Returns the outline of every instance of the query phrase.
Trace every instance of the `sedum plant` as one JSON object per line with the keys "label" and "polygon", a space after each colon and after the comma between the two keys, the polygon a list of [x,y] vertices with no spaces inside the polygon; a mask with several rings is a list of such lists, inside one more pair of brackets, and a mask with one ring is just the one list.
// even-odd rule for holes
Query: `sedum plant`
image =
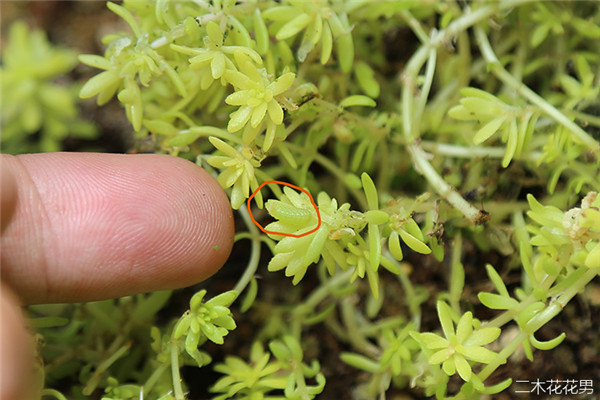
{"label": "sedum plant", "polygon": [[0,77],[2,97],[1,115],[2,143],[3,152],[14,154],[41,151],[45,152],[58,151],[63,148],[62,141],[69,136],[84,139],[94,139],[97,135],[97,129],[89,122],[79,117],[77,103],[78,85],[69,81],[66,75],[77,65],[77,56],[74,50],[54,46],[49,43],[44,32],[36,29],[32,31],[23,21],[17,21],[10,26],[6,45],[2,52],[2,65],[0,69]]}
{"label": "sedum plant", "polygon": [[[320,367],[318,362],[314,361],[310,366],[302,362],[303,355],[300,343],[291,336],[285,336],[280,340],[274,340],[269,343],[270,352],[275,355],[277,361],[270,362],[270,354],[265,352],[261,344],[257,341],[252,345],[249,364],[236,357],[227,357],[224,363],[215,366],[215,370],[226,375],[220,379],[211,387],[210,391],[221,394],[214,399],[248,398],[272,399],[287,398],[299,399],[303,398],[312,399],[322,391],[325,384],[325,378],[319,371]],[[306,385],[305,378],[315,378],[317,384],[313,386]],[[283,390],[284,396],[273,396],[268,393],[274,390]]]}
{"label": "sedum plant", "polygon": [[[157,151],[189,159],[212,172],[228,194],[241,222],[235,240],[251,242],[247,266],[232,289],[204,301],[205,289],[191,297],[189,310],[177,321],[159,324],[154,316],[166,302],[169,294],[152,294],[55,310],[56,317],[70,315],[71,320],[58,333],[44,328],[47,396],[64,397],[49,385],[83,368],[67,395],[78,399],[101,388],[105,399],[152,398],[181,400],[189,397],[179,371],[181,365],[213,369],[221,375],[209,388],[215,399],[309,399],[327,395],[326,351],[313,343],[316,331],[344,345],[339,360],[362,373],[352,377],[352,395],[359,399],[384,398],[393,387],[440,399],[476,399],[510,389],[514,379],[507,371],[520,348],[530,361],[561,344],[566,333],[544,341],[539,334],[600,273],[600,137],[599,66],[600,10],[591,3],[545,2],[510,0],[471,3],[431,1],[232,1],[127,0],[106,5],[123,20],[122,30],[104,36],[104,55],[79,55],[79,61],[101,71],[84,83],[79,95],[103,105],[114,97],[121,103],[135,138],[153,140]],[[213,365],[207,341],[226,345],[237,336],[235,319],[262,318],[263,327],[254,330],[248,357],[242,345]],[[437,284],[423,285],[414,277],[429,265],[439,265]],[[68,339],[84,350],[82,359],[56,343]],[[283,271],[276,288],[258,276]],[[472,278],[484,270],[490,282],[484,291]],[[106,317],[114,313],[128,322],[121,327]],[[103,330],[95,331],[87,315],[94,315]],[[413,39],[399,41],[398,31]],[[134,374],[130,365],[144,366]]]}
{"label": "sedum plant", "polygon": [[450,376],[456,373],[465,381],[470,381],[472,377],[471,366],[467,360],[487,364],[494,360],[497,354],[484,347],[498,338],[502,330],[496,327],[487,327],[474,330],[472,312],[463,313],[454,330],[451,315],[451,310],[448,305],[442,302],[438,302],[437,307],[438,314],[445,338],[433,333],[420,333],[419,338],[425,348],[436,351],[427,359],[430,364],[442,364],[443,371]]}

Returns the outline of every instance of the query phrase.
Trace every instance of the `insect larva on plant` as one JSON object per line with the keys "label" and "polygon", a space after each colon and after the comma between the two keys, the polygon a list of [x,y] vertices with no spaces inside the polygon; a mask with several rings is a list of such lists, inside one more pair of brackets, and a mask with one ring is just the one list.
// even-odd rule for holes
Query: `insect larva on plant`
{"label": "insect larva on plant", "polygon": [[276,200],[270,200],[266,202],[266,207],[269,214],[282,222],[296,228],[306,227],[310,222],[314,214],[309,210],[298,208],[292,205]]}

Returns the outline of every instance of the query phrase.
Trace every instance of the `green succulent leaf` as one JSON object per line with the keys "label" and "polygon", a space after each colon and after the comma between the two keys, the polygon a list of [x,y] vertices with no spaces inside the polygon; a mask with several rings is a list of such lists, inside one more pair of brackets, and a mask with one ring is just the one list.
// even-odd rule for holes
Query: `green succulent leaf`
{"label": "green succulent leaf", "polygon": [[354,70],[355,75],[361,88],[366,94],[369,98],[373,99],[378,97],[380,92],[380,88],[379,84],[375,78],[373,69],[366,63],[362,61],[356,63]]}
{"label": "green succulent leaf", "polygon": [[495,294],[493,293],[481,292],[477,295],[482,304],[491,309],[508,310],[514,309],[520,305],[518,301],[512,298],[502,295]]}
{"label": "green succulent leaf", "polygon": [[492,135],[498,131],[498,130],[506,120],[508,116],[500,116],[492,120],[482,127],[474,136],[473,141],[476,144],[480,144],[489,139]]}
{"label": "green succulent leaf", "polygon": [[340,355],[340,359],[345,363],[358,369],[369,372],[374,373],[379,372],[379,364],[368,358],[359,354],[345,352]]}
{"label": "green succulent leaf", "polygon": [[494,327],[486,327],[474,331],[463,343],[467,346],[480,346],[488,344],[494,341],[499,337],[501,332],[500,328]]}
{"label": "green succulent leaf", "polygon": [[376,102],[372,98],[362,95],[353,95],[343,99],[340,103],[340,107],[345,108],[353,106],[359,106],[376,107]]}
{"label": "green succulent leaf", "polygon": [[595,245],[592,249],[588,254],[585,260],[585,266],[589,268],[600,268],[600,242],[595,244]]}
{"label": "green succulent leaf", "polygon": [[398,232],[394,231],[392,231],[389,238],[388,245],[390,252],[394,258],[396,258],[400,262],[403,258],[403,253],[400,244]]}
{"label": "green succulent leaf", "polygon": [[398,232],[403,241],[413,250],[419,253],[424,254],[430,254],[431,250],[428,246],[418,239],[409,233],[401,229]]}
{"label": "green succulent leaf", "polygon": [[553,339],[546,341],[540,341],[535,338],[534,334],[529,334],[529,339],[532,346],[538,349],[543,350],[550,350],[558,346],[565,339],[566,335],[563,331],[561,334]]}

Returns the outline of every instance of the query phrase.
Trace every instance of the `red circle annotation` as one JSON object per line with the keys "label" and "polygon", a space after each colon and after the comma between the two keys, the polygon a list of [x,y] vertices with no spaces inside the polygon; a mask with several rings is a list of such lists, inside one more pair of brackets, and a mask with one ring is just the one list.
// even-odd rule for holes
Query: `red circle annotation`
{"label": "red circle annotation", "polygon": [[[262,232],[269,234],[293,237],[298,238],[308,235],[315,232],[320,228],[321,224],[321,218],[319,210],[310,193],[306,190],[295,185],[286,182],[274,180],[270,180],[262,183],[252,194],[247,201],[247,206],[250,217],[254,224],[257,225]],[[317,226],[313,229],[307,232],[300,234],[293,234],[281,232],[271,231],[264,228],[257,222],[253,216],[251,209],[251,201],[260,190],[262,188],[268,184],[276,184],[288,186],[292,188],[300,191],[308,195],[310,201],[316,212],[318,220]]]}

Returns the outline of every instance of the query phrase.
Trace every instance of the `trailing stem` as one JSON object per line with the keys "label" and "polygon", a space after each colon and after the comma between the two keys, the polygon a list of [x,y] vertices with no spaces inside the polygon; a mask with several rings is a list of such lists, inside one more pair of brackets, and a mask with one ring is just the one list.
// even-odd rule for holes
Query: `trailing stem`
{"label": "trailing stem", "polygon": [[488,67],[494,75],[506,85],[516,90],[519,94],[538,107],[551,118],[566,128],[583,144],[596,154],[600,154],[600,144],[585,131],[548,102],[517,79],[505,69],[502,66],[494,52],[486,35],[480,26],[476,26],[474,29],[478,45],[483,56],[488,63]]}

